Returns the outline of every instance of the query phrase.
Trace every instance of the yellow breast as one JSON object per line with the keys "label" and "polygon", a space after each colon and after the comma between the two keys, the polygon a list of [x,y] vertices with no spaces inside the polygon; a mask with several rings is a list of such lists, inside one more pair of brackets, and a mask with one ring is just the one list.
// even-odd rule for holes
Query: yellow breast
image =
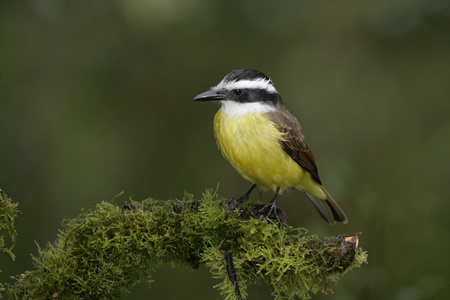
{"label": "yellow breast", "polygon": [[233,116],[227,115],[222,109],[217,112],[214,121],[214,132],[219,147],[223,155],[244,178],[265,188],[269,188],[275,190],[278,186],[282,189],[293,187],[297,187],[301,184],[302,178],[305,172],[281,147],[280,142],[283,138],[282,134],[278,131],[275,125],[265,113],[253,113],[240,116]]}

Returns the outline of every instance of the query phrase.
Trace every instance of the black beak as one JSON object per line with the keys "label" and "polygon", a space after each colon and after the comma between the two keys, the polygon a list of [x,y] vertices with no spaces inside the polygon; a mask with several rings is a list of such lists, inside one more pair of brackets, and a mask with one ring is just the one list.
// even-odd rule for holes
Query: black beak
{"label": "black beak", "polygon": [[218,92],[213,90],[209,90],[209,91],[204,92],[194,97],[193,101],[214,101],[223,100],[225,99],[225,95],[223,94],[218,93]]}

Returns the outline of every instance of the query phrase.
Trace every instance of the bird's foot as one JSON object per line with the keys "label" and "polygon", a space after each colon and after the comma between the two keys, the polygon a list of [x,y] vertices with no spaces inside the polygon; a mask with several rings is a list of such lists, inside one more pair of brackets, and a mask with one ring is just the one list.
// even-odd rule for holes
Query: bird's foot
{"label": "bird's foot", "polygon": [[234,202],[238,204],[241,204],[247,202],[249,199],[249,194],[245,193],[247,194],[239,195],[237,195],[233,197],[229,200],[228,204],[232,204]]}
{"label": "bird's foot", "polygon": [[237,195],[233,197],[229,200],[228,205],[233,208],[237,207],[235,206],[241,204],[242,204],[248,201],[250,197],[251,192],[253,191],[256,186],[256,184],[254,184],[245,194],[241,195]]}
{"label": "bird's foot", "polygon": [[[276,202],[273,201],[264,206],[259,210],[259,214],[265,214],[265,217],[267,220],[272,219],[279,220],[279,219],[277,211]],[[267,209],[269,211],[266,213]],[[272,215],[273,213],[273,217]]]}
{"label": "bird's foot", "polygon": [[245,193],[247,194],[241,195],[237,195],[231,198],[228,202],[228,207],[232,210],[233,210],[238,206],[248,201],[249,199],[249,194]]}
{"label": "bird's foot", "polygon": [[[267,209],[269,208],[269,210],[265,217],[267,220],[271,219],[271,220],[275,219],[276,221],[280,221],[280,220],[278,216],[276,204],[277,203],[277,199],[280,189],[280,187],[279,186],[276,190],[273,200],[266,205],[261,208],[259,212],[261,214]],[[274,217],[271,216],[273,212],[274,216]]]}

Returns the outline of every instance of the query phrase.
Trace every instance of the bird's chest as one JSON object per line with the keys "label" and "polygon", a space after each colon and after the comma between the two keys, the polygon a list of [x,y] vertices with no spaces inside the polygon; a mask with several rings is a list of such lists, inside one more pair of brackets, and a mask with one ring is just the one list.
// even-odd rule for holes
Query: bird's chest
{"label": "bird's chest", "polygon": [[248,180],[259,185],[264,188],[276,189],[277,187],[286,188],[297,185],[301,178],[302,174],[302,170],[295,161],[291,159],[281,146],[280,141],[283,140],[283,135],[278,130],[267,114],[261,114],[255,113],[242,116],[229,116],[220,109],[214,120],[214,130],[218,146],[224,156],[241,175]]}
{"label": "bird's chest", "polygon": [[264,159],[268,155],[273,155],[280,151],[280,141],[283,135],[277,130],[275,125],[266,114],[256,113],[243,116],[229,116],[220,110],[216,115],[214,122],[214,131],[218,145],[225,157],[230,160],[240,160],[251,161]]}

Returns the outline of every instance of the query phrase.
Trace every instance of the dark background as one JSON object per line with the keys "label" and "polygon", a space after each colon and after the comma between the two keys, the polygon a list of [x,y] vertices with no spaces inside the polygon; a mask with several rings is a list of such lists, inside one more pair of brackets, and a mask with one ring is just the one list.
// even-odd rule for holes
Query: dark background
{"label": "dark background", "polygon": [[[1,282],[13,282],[9,277],[33,268],[30,254],[37,255],[37,246],[54,241],[63,218],[74,218],[82,211],[125,190],[118,203],[150,197],[161,199],[182,198],[185,190],[199,198],[206,188],[214,188],[220,183],[219,194],[228,197],[244,192],[250,186],[220,155],[213,138],[212,121],[218,105],[211,103],[194,103],[191,98],[218,82],[232,69],[249,68],[261,70],[271,77],[285,102],[301,122],[308,142],[315,153],[323,183],[348,215],[349,224],[329,226],[323,222],[302,192],[292,191],[280,197],[279,206],[288,212],[291,225],[308,227],[311,234],[329,235],[354,232],[360,232],[360,246],[369,252],[369,264],[345,274],[330,295],[315,295],[313,299],[443,299],[449,292],[450,102],[450,5],[446,0],[400,1],[271,1],[253,0],[231,1],[184,0],[92,1],[0,0],[0,188],[19,203],[22,213],[17,220],[18,237],[15,263],[5,253],[0,256]],[[152,288],[143,283],[135,287],[125,299],[223,299],[213,287],[217,282],[204,267],[194,272],[168,266],[155,273]],[[252,286],[247,299],[271,299],[268,287]],[[271,193],[262,193],[265,202],[271,198]]]}

